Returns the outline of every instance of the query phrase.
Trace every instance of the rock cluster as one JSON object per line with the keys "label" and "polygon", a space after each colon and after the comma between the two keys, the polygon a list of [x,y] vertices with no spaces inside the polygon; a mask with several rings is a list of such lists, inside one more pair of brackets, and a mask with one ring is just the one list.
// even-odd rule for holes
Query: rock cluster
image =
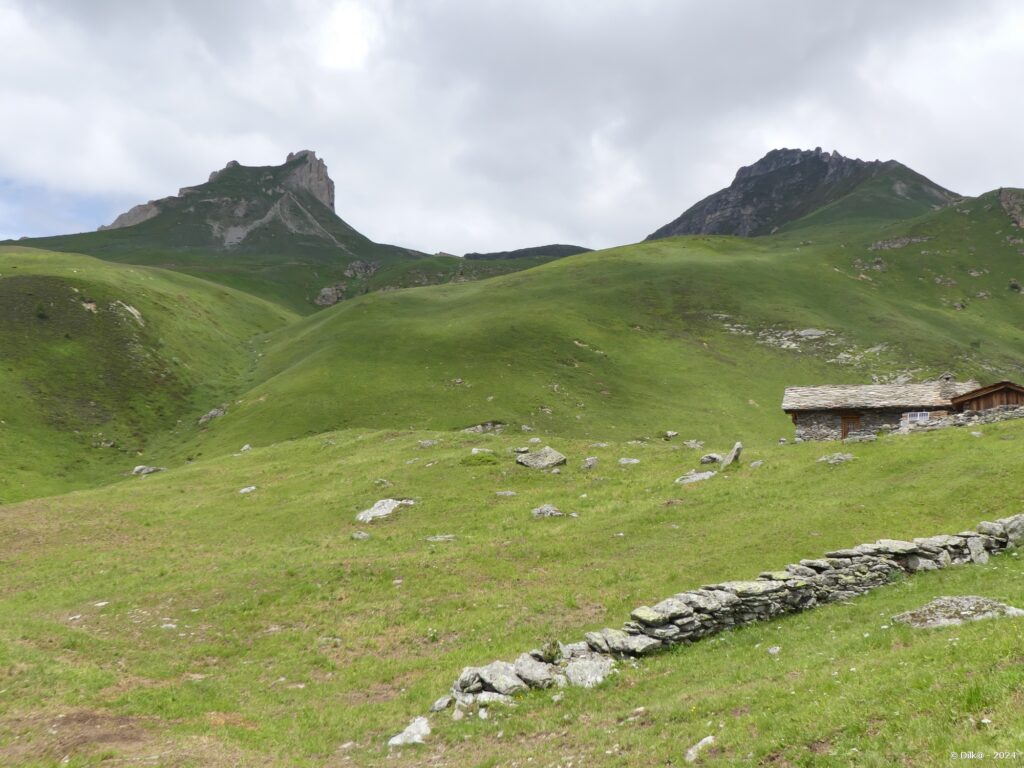
{"label": "rock cluster", "polygon": [[210,422],[211,420],[222,417],[226,414],[226,409],[219,407],[215,407],[199,418],[197,423],[201,426]]}
{"label": "rock cluster", "polygon": [[494,661],[484,667],[466,667],[453,684],[450,693],[434,702],[433,713],[454,707],[456,720],[462,718],[469,709],[511,703],[511,696],[530,689],[569,685],[592,687],[607,677],[619,659],[640,657],[742,625],[812,608],[820,604],[844,601],[889,583],[897,575],[967,563],[983,563],[1004,549],[1024,546],[1024,513],[990,522],[985,520],[973,531],[919,538],[909,541],[886,539],[826,553],[823,558],[802,560],[778,570],[762,572],[756,579],[724,581],[673,595],[652,605],[637,607],[621,629],[607,628],[586,633],[582,642],[548,644],[545,648],[520,655],[514,662]]}
{"label": "rock cluster", "polygon": [[907,624],[916,628],[926,628],[961,625],[965,622],[1005,617],[1019,617],[1024,616],[1023,610],[987,598],[976,596],[960,596],[948,597],[944,596],[936,599],[916,610],[893,616],[892,621]]}

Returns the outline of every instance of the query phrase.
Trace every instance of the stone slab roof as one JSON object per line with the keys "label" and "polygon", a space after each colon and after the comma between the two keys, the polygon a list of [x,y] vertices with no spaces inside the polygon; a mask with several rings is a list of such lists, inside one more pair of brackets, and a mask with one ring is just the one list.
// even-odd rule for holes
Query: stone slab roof
{"label": "stone slab roof", "polygon": [[832,385],[805,387],[789,387],[785,389],[782,405],[784,412],[845,409],[920,409],[950,407],[952,398],[978,388],[979,384],[975,381],[961,382],[936,381],[916,384],[862,385]]}

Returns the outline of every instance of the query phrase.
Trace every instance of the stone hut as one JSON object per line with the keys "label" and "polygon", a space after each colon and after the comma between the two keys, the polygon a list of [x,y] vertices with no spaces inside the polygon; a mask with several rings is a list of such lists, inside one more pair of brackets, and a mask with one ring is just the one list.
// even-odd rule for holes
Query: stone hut
{"label": "stone hut", "polygon": [[979,388],[976,381],[957,382],[951,374],[945,374],[936,381],[912,384],[860,385],[834,385],[785,388],[782,409],[790,415],[796,428],[796,438],[802,440],[835,440],[868,435],[885,430],[894,430],[909,423],[921,423],[946,416],[955,410],[951,400]]}

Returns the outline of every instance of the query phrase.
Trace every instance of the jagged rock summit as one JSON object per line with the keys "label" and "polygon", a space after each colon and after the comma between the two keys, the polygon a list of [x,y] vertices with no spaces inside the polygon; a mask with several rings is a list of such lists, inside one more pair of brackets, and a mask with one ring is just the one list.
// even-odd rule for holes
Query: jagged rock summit
{"label": "jagged rock summit", "polygon": [[715,234],[747,237],[768,234],[785,225],[861,191],[861,211],[854,205],[849,206],[852,214],[866,213],[879,218],[895,218],[922,213],[931,208],[943,207],[959,198],[956,194],[939,186],[896,161],[867,161],[845,157],[837,152],[825,152],[819,147],[813,150],[775,149],[753,164],[739,168],[730,186],[705,198],[687,210],[676,219],[648,236],[648,240],[687,234]]}
{"label": "jagged rock summit", "polygon": [[182,227],[193,245],[212,245],[229,248],[238,247],[258,231],[263,235],[275,227],[283,227],[288,233],[306,236],[341,247],[332,225],[340,222],[334,214],[335,189],[324,162],[311,149],[290,153],[282,166],[247,167],[233,160],[222,169],[211,173],[206,183],[180,189],[177,195],[140,204],[120,215],[109,225],[99,227],[100,231],[133,227],[166,214],[172,215],[175,227]]}

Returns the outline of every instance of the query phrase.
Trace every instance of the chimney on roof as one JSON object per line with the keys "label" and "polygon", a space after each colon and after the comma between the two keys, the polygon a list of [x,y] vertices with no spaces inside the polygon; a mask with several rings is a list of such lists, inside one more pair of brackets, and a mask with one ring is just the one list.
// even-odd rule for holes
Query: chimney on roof
{"label": "chimney on roof", "polygon": [[956,386],[956,376],[952,373],[948,371],[940,375],[938,378],[940,385],[940,391],[943,397],[950,400],[958,394]]}

